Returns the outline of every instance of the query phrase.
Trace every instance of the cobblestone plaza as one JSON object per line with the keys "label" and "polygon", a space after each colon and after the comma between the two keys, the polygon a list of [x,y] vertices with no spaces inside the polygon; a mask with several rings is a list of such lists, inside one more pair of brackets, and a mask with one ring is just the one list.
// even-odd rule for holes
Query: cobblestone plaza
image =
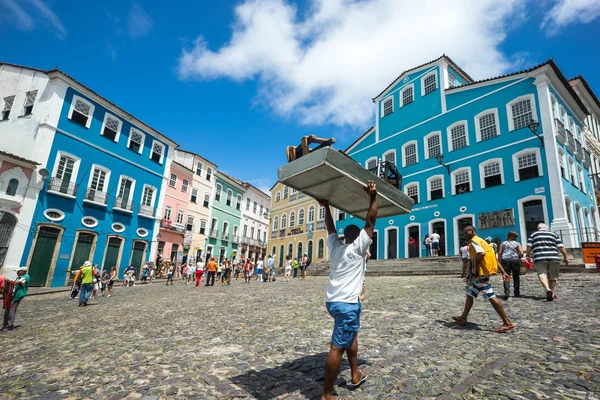
{"label": "cobblestone plaza", "polygon": [[[231,287],[193,287],[176,280],[174,286],[165,286],[163,282],[115,290],[114,297],[93,299],[89,307],[78,309],[76,301],[67,301],[67,292],[27,297],[20,306],[16,330],[0,336],[0,398],[7,399],[135,399],[182,399],[277,398],[300,399],[319,398],[333,321],[323,306],[327,277],[310,277],[305,281],[245,284],[234,280]],[[502,301],[518,329],[503,335],[492,331],[502,323],[486,300],[476,301],[466,328],[460,327],[450,319],[461,312],[464,303],[463,282],[457,277],[369,277],[359,340],[359,358],[370,374],[365,384],[353,392],[345,385],[350,369],[345,361],[336,386],[337,393],[355,399],[595,399],[600,385],[600,320],[598,316],[600,292],[600,274],[570,274],[561,276],[555,302],[546,302],[535,275],[526,275],[522,281],[521,297]],[[499,276],[492,280],[497,293],[502,292]]]}

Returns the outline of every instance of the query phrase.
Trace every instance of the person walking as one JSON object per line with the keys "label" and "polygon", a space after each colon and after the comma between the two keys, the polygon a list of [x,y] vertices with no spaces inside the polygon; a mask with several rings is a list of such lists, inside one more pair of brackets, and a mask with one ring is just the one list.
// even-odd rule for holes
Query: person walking
{"label": "person walking", "polygon": [[[298,267],[299,269],[298,261],[296,259],[292,259],[293,274],[293,278],[295,278],[297,277]],[[291,255],[290,258],[291,260]]]}
{"label": "person walking", "polygon": [[215,276],[215,275],[217,271],[217,264],[214,259],[214,257],[211,257],[207,265],[207,270],[208,274],[206,280],[206,285],[204,286],[214,286]]}
{"label": "person walking", "polygon": [[192,262],[188,263],[186,271],[186,284],[188,285],[192,283],[193,276],[195,275],[195,266]]}
{"label": "person walking", "polygon": [[431,241],[431,245],[433,256],[436,257],[438,256],[440,235],[438,234],[436,230],[434,230],[432,235],[430,237]]}
{"label": "person walking", "polygon": [[199,260],[196,264],[196,288],[199,288],[200,286],[202,276],[204,273],[204,268],[205,266],[201,259],[199,259]]}
{"label": "person walking", "polygon": [[287,255],[286,258],[286,263],[284,273],[284,282],[289,282],[291,275],[292,268],[293,262],[292,264],[291,256]]}
{"label": "person walking", "polygon": [[14,324],[18,308],[22,300],[27,294],[31,277],[27,273],[28,271],[26,267],[20,267],[13,270],[17,273],[17,278],[12,282],[13,288],[12,297],[10,300],[10,306],[7,311],[8,313],[5,312],[5,317],[3,322],[3,326],[0,333],[5,333],[14,330]]}
{"label": "person walking", "polygon": [[325,223],[328,232],[327,245],[330,251],[331,264],[328,285],[326,293],[326,308],[335,321],[329,351],[326,359],[324,383],[321,399],[326,400],[337,399],[333,394],[334,385],[338,375],[343,355],[347,354],[351,372],[351,378],[348,386],[356,387],[362,384],[368,377],[365,369],[360,370],[358,366],[358,332],[360,328],[360,317],[362,308],[359,298],[361,294],[365,275],[366,261],[366,253],[371,244],[378,211],[377,189],[374,181],[369,181],[365,190],[369,196],[370,202],[363,230],[355,225],[349,225],[344,230],[345,243],[339,239],[328,202],[322,200],[318,202],[325,210]]}
{"label": "person walking", "polygon": [[424,241],[424,243],[426,250],[426,257],[430,257],[432,256],[432,252],[431,248],[432,244],[432,241],[429,234],[426,234]]}
{"label": "person walking", "polygon": [[167,275],[167,279],[166,284],[167,286],[170,280],[171,284],[172,286],[173,284],[173,278],[175,270],[175,268],[173,264],[170,264],[168,270]]}
{"label": "person walking", "polygon": [[109,277],[108,288],[108,297],[112,297],[112,292],[114,283],[117,279],[117,271],[116,267],[113,266],[111,269],[110,278]]}
{"label": "person walking", "polygon": [[88,302],[93,289],[93,269],[91,264],[89,261],[85,261],[82,270],[82,280],[80,293],[79,298],[79,306],[87,306],[87,302]]}
{"label": "person walking", "polygon": [[306,279],[307,269],[310,263],[310,261],[307,254],[305,253],[304,253],[300,263],[301,272],[301,276],[304,281]]}
{"label": "person walking", "polygon": [[470,266],[467,272],[466,280],[467,284],[466,293],[466,300],[463,312],[460,316],[454,316],[451,318],[461,326],[466,326],[468,315],[474,303],[474,299],[481,293],[489,300],[495,310],[502,320],[503,325],[499,328],[494,331],[500,333],[505,333],[516,328],[507,315],[500,301],[496,296],[490,283],[490,275],[496,274],[499,268],[504,280],[510,280],[510,278],[498,263],[494,252],[490,245],[484,240],[476,235],[476,229],[472,226],[467,226],[462,230],[469,242],[470,260]]}
{"label": "person walking", "polygon": [[247,260],[245,266],[244,274],[245,278],[245,283],[250,283],[251,278],[253,274],[253,266],[251,261],[249,260]]}
{"label": "person walking", "polygon": [[97,293],[100,288],[100,281],[101,275],[97,265],[93,265],[93,286],[92,293],[90,299],[94,299],[96,297]]}
{"label": "person walking", "polygon": [[[518,234],[511,230],[507,235],[506,241],[502,242],[499,246],[498,253],[498,258],[501,264],[508,275],[512,277],[514,289],[514,297],[520,297],[520,281],[521,259],[524,254],[521,244],[516,241],[518,238]],[[504,281],[504,286],[505,300],[508,300],[510,293],[510,281]]]}
{"label": "person walking", "polygon": [[263,266],[264,266],[262,258],[259,258],[257,262],[256,271],[256,279],[258,282],[262,282],[263,274]]}
{"label": "person walking", "polygon": [[71,300],[77,297],[81,288],[81,271],[83,267],[84,266],[80,266],[79,270],[77,272],[74,277],[73,285],[70,294],[69,299]]}
{"label": "person walking", "polygon": [[466,277],[467,269],[469,265],[469,247],[468,242],[465,241],[460,248],[460,253],[462,261],[462,272],[461,276],[463,279]]}
{"label": "person walking", "polygon": [[100,283],[100,287],[101,291],[100,296],[104,298],[107,286],[107,285],[110,279],[110,276],[106,270],[102,270],[101,274]]}
{"label": "person walking", "polygon": [[554,233],[549,231],[546,224],[540,223],[537,228],[538,230],[531,235],[527,242],[526,256],[529,261],[532,254],[533,256],[533,262],[540,282],[546,291],[546,300],[549,301],[556,299],[555,291],[559,274],[560,265],[559,250],[562,255],[564,264],[568,266],[568,256],[564,245],[559,237]]}

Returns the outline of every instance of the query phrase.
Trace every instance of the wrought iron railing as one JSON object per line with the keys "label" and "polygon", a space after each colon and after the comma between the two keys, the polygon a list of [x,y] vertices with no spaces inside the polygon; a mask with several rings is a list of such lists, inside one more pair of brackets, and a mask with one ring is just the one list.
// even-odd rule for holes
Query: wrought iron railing
{"label": "wrought iron railing", "polygon": [[219,236],[219,231],[217,230],[211,230],[210,229],[208,237],[209,235],[209,237],[218,238]]}
{"label": "wrought iron railing", "polygon": [[594,175],[592,176],[591,177],[591,181],[592,179],[594,189],[600,191],[600,176]]}
{"label": "wrought iron railing", "polygon": [[107,205],[108,195],[108,193],[96,190],[97,189],[88,188],[86,192],[85,199],[85,200],[90,201],[97,203],[104,204],[102,205]]}
{"label": "wrought iron railing", "polygon": [[225,241],[229,241],[229,235],[228,233],[224,233],[221,235],[221,239]]}
{"label": "wrought iron railing", "polygon": [[555,122],[557,133],[559,143],[564,144],[566,144],[567,140],[567,136],[565,131],[564,126],[560,120],[556,119],[555,118]]}
{"label": "wrought iron railing", "polygon": [[144,216],[155,217],[155,209],[154,207],[142,204],[141,203],[139,210],[139,214]]}
{"label": "wrought iron railing", "polygon": [[235,235],[233,236],[232,237],[232,242],[238,244],[240,243],[240,237],[239,235]]}
{"label": "wrought iron railing", "polygon": [[286,229],[280,229],[279,232],[279,236],[280,238],[285,237],[286,231]]}
{"label": "wrought iron railing", "polygon": [[295,201],[297,198],[297,193],[292,193],[290,196],[290,201]]}
{"label": "wrought iron railing", "polygon": [[584,155],[583,164],[586,169],[589,169],[591,166],[591,154],[589,150],[585,149],[583,149]]}
{"label": "wrought iron railing", "polygon": [[572,133],[568,130],[566,130],[567,134],[567,149],[572,153],[574,153],[576,148],[575,145],[575,139]]}
{"label": "wrought iron railing", "polygon": [[124,198],[117,197],[114,204],[114,208],[121,210],[132,212],[133,208],[133,204],[132,200],[131,200]]}
{"label": "wrought iron railing", "polygon": [[585,227],[581,229],[570,229],[558,230],[554,232],[560,237],[563,242],[567,239],[574,239],[578,238],[580,242],[595,242],[600,241],[600,232],[596,228],[590,227]]}
{"label": "wrought iron railing", "polygon": [[48,191],[56,192],[64,194],[71,196],[75,196],[79,185],[75,183],[72,183],[67,180],[55,177],[51,177],[48,186]]}
{"label": "wrought iron railing", "polygon": [[581,143],[578,139],[575,139],[575,148],[576,146],[575,156],[578,161],[582,161],[584,157],[583,154],[583,149]]}
{"label": "wrought iron railing", "polygon": [[325,229],[326,225],[325,226],[325,222],[324,220],[322,221],[317,221],[316,228],[316,230],[320,230]]}
{"label": "wrought iron railing", "polygon": [[271,234],[271,239],[276,239],[278,235],[278,232],[276,231],[272,231]]}

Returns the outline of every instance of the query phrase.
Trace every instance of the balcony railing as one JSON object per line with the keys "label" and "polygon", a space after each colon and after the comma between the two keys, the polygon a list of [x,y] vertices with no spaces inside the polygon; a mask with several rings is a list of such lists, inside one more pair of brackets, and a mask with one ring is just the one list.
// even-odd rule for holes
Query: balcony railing
{"label": "balcony railing", "polygon": [[557,139],[559,143],[564,144],[567,142],[567,138],[564,126],[560,120],[556,119],[555,118],[555,122],[557,133]]}
{"label": "balcony railing", "polygon": [[51,192],[61,193],[65,195],[75,197],[79,185],[75,183],[72,183],[67,180],[62,179],[55,177],[51,177],[48,186],[48,191]]}
{"label": "balcony railing", "polygon": [[583,155],[583,149],[581,143],[578,139],[575,139],[575,148],[576,146],[575,156],[578,161],[582,161],[584,156]]}
{"label": "balcony railing", "polygon": [[208,236],[214,238],[219,238],[219,231],[217,230],[210,230]]}
{"label": "balcony railing", "polygon": [[117,197],[117,199],[116,199],[113,207],[116,209],[128,212],[132,212],[133,210],[133,204],[132,200]]}
{"label": "balcony railing", "polygon": [[233,235],[232,238],[232,242],[238,244],[240,243],[240,239],[241,239],[239,235]]}
{"label": "balcony railing", "polygon": [[297,193],[292,193],[290,196],[290,201],[295,201],[297,198]]}
{"label": "balcony railing", "polygon": [[97,189],[88,188],[84,199],[86,201],[92,202],[104,205],[106,206],[107,204],[108,197],[108,193],[96,190]]}
{"label": "balcony railing", "polygon": [[591,181],[592,179],[593,186],[595,190],[600,191],[600,176],[594,175],[595,176],[591,176]]}
{"label": "balcony railing", "polygon": [[325,221],[317,221],[316,228],[316,230],[320,230],[325,229]]}
{"label": "balcony railing", "polygon": [[279,236],[280,238],[285,237],[286,229],[280,229],[279,232]]}
{"label": "balcony railing", "polygon": [[155,216],[155,209],[154,207],[142,204],[141,203],[139,210],[139,215],[154,218]]}
{"label": "balcony railing", "polygon": [[585,149],[584,150],[584,158],[583,163],[585,168],[588,169],[591,167],[591,154],[589,150]]}
{"label": "balcony railing", "polygon": [[566,130],[567,134],[567,150],[568,148],[569,152],[574,153],[576,148],[575,145],[575,140],[573,134],[568,130]]}
{"label": "balcony railing", "polygon": [[223,233],[221,236],[221,240],[225,241],[229,241],[229,234],[227,233]]}
{"label": "balcony railing", "polygon": [[276,239],[278,236],[278,232],[276,231],[272,231],[271,235],[271,239]]}
{"label": "balcony railing", "polygon": [[303,198],[307,196],[303,193],[301,192],[298,192],[298,199],[302,199]]}

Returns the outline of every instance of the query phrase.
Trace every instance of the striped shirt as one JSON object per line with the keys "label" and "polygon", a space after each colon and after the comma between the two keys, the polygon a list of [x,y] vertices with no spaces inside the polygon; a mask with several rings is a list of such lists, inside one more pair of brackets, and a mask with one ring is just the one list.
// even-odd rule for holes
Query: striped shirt
{"label": "striped shirt", "polygon": [[533,256],[534,262],[560,262],[558,251],[558,248],[564,246],[561,240],[555,233],[545,230],[538,230],[530,236],[527,243],[527,247],[531,247]]}

